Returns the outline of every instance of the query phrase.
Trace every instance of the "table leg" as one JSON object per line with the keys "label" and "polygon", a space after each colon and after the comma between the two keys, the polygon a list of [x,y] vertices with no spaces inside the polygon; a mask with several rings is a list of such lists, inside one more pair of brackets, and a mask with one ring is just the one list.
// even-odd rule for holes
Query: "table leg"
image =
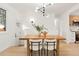
{"label": "table leg", "polygon": [[57,52],[57,56],[59,56],[59,40],[57,40],[57,46],[56,44]]}
{"label": "table leg", "polygon": [[29,42],[29,39],[27,39],[27,56],[30,56],[30,49],[29,44],[30,46]]}

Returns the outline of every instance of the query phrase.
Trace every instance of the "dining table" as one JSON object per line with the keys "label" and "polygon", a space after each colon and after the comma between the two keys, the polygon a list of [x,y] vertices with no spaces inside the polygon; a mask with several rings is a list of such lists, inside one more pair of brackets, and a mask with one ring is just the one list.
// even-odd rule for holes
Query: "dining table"
{"label": "dining table", "polygon": [[29,34],[31,35],[23,35],[19,37],[19,40],[24,40],[28,43],[26,43],[27,47],[27,56],[30,56],[30,46],[29,48],[30,45],[29,40],[31,39],[35,40],[42,39],[44,42],[45,39],[52,40],[56,40],[57,42],[56,47],[57,51],[56,55],[59,56],[59,52],[60,40],[64,40],[65,38],[61,35],[48,35],[44,36],[34,35]]}

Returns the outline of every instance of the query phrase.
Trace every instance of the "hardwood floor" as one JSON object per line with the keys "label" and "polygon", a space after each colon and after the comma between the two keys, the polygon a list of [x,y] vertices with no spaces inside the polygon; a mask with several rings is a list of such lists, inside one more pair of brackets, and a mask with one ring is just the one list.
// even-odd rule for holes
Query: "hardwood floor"
{"label": "hardwood floor", "polygon": [[5,50],[4,51],[0,53],[1,56],[27,56],[27,52],[25,47],[24,49],[24,46],[12,46],[14,47],[10,47]]}
{"label": "hardwood floor", "polygon": [[79,43],[68,43],[70,44],[66,43],[61,43],[60,46],[60,56],[79,56]]}
{"label": "hardwood floor", "polygon": [[[79,56],[79,43],[75,44],[76,43],[70,43],[68,44],[64,42],[61,42],[60,45],[60,56]],[[25,48],[22,46],[12,46],[14,47],[10,47],[0,53],[1,56],[27,56],[27,53],[26,48]]]}

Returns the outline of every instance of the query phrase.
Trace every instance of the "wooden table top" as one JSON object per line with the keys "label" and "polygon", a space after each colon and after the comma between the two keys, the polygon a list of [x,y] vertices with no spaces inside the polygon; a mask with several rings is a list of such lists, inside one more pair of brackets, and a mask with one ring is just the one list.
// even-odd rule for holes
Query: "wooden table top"
{"label": "wooden table top", "polygon": [[23,35],[25,36],[20,36],[19,39],[21,40],[34,39],[54,39],[63,40],[65,38],[63,36],[59,35],[46,35],[46,37],[42,35],[41,36],[37,35]]}

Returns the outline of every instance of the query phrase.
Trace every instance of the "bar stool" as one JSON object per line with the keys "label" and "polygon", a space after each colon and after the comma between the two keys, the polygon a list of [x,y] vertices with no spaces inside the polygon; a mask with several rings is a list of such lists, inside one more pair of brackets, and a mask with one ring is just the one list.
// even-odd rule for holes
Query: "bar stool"
{"label": "bar stool", "polygon": [[[39,40],[33,40],[33,39],[29,41],[30,43],[30,48],[31,56],[40,56],[41,52],[41,47],[42,49],[41,44],[41,39]],[[38,53],[35,53],[36,52]]]}
{"label": "bar stool", "polygon": [[[46,48],[46,52],[44,52],[48,55],[46,56],[50,56],[51,53],[54,53],[51,55],[56,56],[57,51],[56,48],[56,40],[51,40],[53,39],[50,40],[46,39],[45,41],[46,45],[45,50]],[[49,52],[50,50],[50,54]]]}

